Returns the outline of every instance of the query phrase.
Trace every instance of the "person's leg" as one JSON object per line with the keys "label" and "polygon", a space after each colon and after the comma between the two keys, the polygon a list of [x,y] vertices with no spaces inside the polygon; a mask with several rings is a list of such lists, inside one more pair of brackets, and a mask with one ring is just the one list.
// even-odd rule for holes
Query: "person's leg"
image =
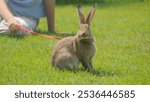
{"label": "person's leg", "polygon": [[[24,27],[24,28],[29,30],[34,31],[38,25],[38,20],[32,19],[34,18],[30,18],[23,16],[19,16],[21,17],[14,17],[20,22],[20,26]],[[18,34],[30,34],[22,31],[19,31]]]}

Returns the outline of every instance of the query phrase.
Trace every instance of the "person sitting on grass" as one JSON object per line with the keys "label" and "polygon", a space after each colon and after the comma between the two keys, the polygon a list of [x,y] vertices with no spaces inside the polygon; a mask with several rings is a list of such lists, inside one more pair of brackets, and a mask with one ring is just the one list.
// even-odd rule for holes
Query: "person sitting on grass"
{"label": "person sitting on grass", "polygon": [[[14,25],[18,25],[23,27],[29,30],[34,31],[38,25],[39,19],[46,16],[45,8],[47,8],[48,7],[44,7],[44,0],[1,0],[0,3],[0,33],[7,34],[11,33],[20,34],[25,34],[25,32],[19,31],[19,29]],[[47,3],[53,0],[45,0]]]}

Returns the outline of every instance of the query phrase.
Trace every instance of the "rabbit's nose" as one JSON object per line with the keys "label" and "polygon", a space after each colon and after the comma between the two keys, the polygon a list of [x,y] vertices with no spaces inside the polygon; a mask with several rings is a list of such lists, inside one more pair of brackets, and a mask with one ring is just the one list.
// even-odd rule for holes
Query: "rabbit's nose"
{"label": "rabbit's nose", "polygon": [[88,34],[84,33],[83,32],[82,37],[84,37]]}

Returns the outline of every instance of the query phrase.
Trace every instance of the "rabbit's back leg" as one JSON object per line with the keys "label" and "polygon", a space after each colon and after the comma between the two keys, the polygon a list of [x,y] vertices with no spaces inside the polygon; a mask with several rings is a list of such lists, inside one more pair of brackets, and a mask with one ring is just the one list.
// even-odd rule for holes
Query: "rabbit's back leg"
{"label": "rabbit's back leg", "polygon": [[53,65],[53,66],[63,69],[64,68],[68,68],[74,70],[72,69],[77,69],[79,64],[79,61],[77,57],[76,56],[69,53],[61,53],[60,55],[59,53],[55,59],[55,61]]}

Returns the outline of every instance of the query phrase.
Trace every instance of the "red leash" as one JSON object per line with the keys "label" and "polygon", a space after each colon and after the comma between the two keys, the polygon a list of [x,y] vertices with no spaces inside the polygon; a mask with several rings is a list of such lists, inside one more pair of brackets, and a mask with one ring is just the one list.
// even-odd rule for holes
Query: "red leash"
{"label": "red leash", "polygon": [[47,38],[52,39],[61,40],[62,38],[55,36],[50,36],[43,34],[39,34],[41,33],[34,32],[30,30],[28,30],[20,26],[16,25],[15,25],[18,29],[23,31],[27,33],[29,33],[41,36]]}

